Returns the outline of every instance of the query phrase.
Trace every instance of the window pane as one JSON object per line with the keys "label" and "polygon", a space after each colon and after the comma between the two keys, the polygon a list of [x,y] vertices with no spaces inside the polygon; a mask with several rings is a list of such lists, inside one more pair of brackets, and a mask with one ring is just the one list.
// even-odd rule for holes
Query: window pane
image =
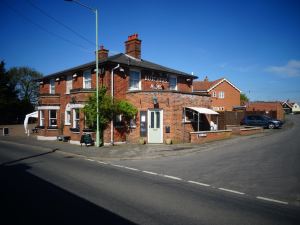
{"label": "window pane", "polygon": [[140,77],[140,73],[136,71],[130,71],[130,75],[129,88],[130,89],[138,90],[139,88]]}
{"label": "window pane", "polygon": [[151,112],[151,123],[150,127],[153,128],[154,128],[154,112]]}
{"label": "window pane", "polygon": [[70,74],[68,77],[67,75],[66,88],[66,93],[69,94],[71,89],[72,89],[72,77]]}
{"label": "window pane", "polygon": [[156,128],[160,128],[160,112],[155,112],[156,114]]}
{"label": "window pane", "polygon": [[52,79],[50,81],[50,94],[54,94],[55,92],[55,81],[56,80]]}
{"label": "window pane", "polygon": [[177,81],[176,77],[170,77],[169,80],[169,89],[172,90],[176,90]]}
{"label": "window pane", "polygon": [[83,75],[83,87],[86,88],[91,88],[91,73],[88,69],[88,71],[85,71]]}
{"label": "window pane", "polygon": [[52,126],[56,126],[57,125],[56,110],[50,110],[49,113],[49,125]]}

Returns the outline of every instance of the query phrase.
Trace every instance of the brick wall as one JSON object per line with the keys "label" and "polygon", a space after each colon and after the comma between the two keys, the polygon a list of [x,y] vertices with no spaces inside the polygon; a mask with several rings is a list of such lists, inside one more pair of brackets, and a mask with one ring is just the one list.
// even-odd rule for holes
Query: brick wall
{"label": "brick wall", "polygon": [[276,118],[277,119],[284,120],[285,118],[285,116],[284,111],[280,102],[249,102],[246,109],[247,112],[259,111],[263,113],[268,115],[268,114],[272,117]]}
{"label": "brick wall", "polygon": [[[217,86],[212,90],[208,93],[212,96],[211,98],[212,102],[212,107],[224,107],[224,111],[231,111],[233,108],[233,106],[239,106],[240,104],[240,92],[228,83],[229,82],[223,81],[222,83]],[[220,92],[223,91],[224,93],[224,98],[219,98],[219,92]],[[213,96],[213,92],[216,92],[217,96],[215,97],[213,97]]]}
{"label": "brick wall", "polygon": [[[210,104],[209,97],[190,94],[178,93],[170,91],[163,91],[159,92],[155,91],[151,91],[147,92],[127,92],[126,99],[138,108],[139,112],[154,108],[153,101],[154,94],[158,100],[158,104],[156,107],[163,110],[163,139],[170,138],[175,142],[186,142],[187,135],[185,134],[193,130],[192,125],[187,123],[183,123],[182,118],[183,111],[183,107],[193,106],[196,107],[204,107],[209,108]],[[140,135],[140,121],[139,114],[138,112],[137,123],[137,127],[129,131],[128,138],[129,142],[137,143],[139,139]],[[165,127],[170,125],[170,133],[166,133]]]}

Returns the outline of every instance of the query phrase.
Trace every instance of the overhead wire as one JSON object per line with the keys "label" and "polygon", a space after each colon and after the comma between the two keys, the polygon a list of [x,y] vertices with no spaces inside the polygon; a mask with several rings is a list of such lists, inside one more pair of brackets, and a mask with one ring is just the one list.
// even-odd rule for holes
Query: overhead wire
{"label": "overhead wire", "polygon": [[54,32],[47,29],[41,25],[35,22],[31,19],[23,14],[19,11],[17,10],[6,2],[6,0],[3,0],[4,4],[12,11],[16,14],[21,17],[28,22],[34,25],[40,29],[41,30],[66,42],[76,47],[77,47],[86,52],[90,52],[87,48],[82,45],[81,45],[70,40]]}
{"label": "overhead wire", "polygon": [[34,8],[40,12],[40,13],[49,18],[55,22],[60,25],[74,34],[87,42],[92,45],[95,46],[95,42],[93,42],[88,39],[84,36],[67,25],[57,19],[36,5],[30,0],[27,0],[28,3]]}

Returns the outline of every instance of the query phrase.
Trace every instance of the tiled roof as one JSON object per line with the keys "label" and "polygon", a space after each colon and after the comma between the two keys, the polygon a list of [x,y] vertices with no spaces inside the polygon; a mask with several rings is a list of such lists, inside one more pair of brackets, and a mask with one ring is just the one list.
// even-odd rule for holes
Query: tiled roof
{"label": "tiled roof", "polygon": [[195,91],[199,91],[208,92],[209,88],[210,89],[217,84],[222,80],[225,78],[220,78],[220,79],[213,81],[206,81],[208,80],[200,81],[194,81],[193,84],[193,90]]}
{"label": "tiled roof", "polygon": [[[135,67],[147,69],[154,70],[161,72],[169,73],[184,76],[190,77],[195,79],[198,77],[184,72],[173,69],[157,64],[141,59],[137,59],[128,55],[121,53],[109,57],[105,59],[99,60],[99,64],[100,66],[107,63],[114,63],[124,65],[133,66]],[[62,75],[62,74],[75,72],[78,70],[82,70],[90,68],[94,66],[95,66],[95,61],[88,63],[68,69],[55,73],[48,75],[41,79],[47,78],[51,78]]]}

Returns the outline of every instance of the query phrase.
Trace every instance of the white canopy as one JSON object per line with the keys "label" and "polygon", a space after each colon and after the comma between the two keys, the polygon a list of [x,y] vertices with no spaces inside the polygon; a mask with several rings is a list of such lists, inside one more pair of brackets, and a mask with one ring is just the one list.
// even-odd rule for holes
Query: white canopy
{"label": "white canopy", "polygon": [[203,114],[217,115],[220,114],[212,110],[207,108],[197,107],[187,107],[185,108],[191,109],[198,112],[198,113]]}
{"label": "white canopy", "polygon": [[38,111],[34,111],[36,112],[33,112],[29,114],[28,113],[25,117],[24,123],[25,133],[29,135],[28,126],[28,121],[30,117],[37,118],[38,118]]}

